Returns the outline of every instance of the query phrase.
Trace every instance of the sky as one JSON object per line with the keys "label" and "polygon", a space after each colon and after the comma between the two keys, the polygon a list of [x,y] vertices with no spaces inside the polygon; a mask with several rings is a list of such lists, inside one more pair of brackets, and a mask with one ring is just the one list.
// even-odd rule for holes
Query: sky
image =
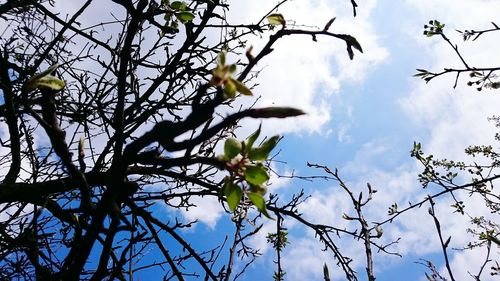
{"label": "sky", "polygon": [[[253,92],[260,97],[256,106],[293,106],[304,110],[308,115],[293,119],[264,121],[263,135],[280,134],[284,136],[278,147],[281,151],[273,167],[281,174],[316,175],[322,172],[306,167],[307,162],[316,163],[339,169],[340,175],[353,190],[362,191],[368,182],[378,190],[366,213],[369,221],[384,220],[390,205],[396,202],[400,207],[423,198],[431,191],[420,188],[417,176],[421,168],[409,154],[414,141],[421,143],[425,152],[452,159],[468,159],[462,150],[471,144],[494,144],[495,127],[486,118],[497,114],[500,97],[493,91],[478,92],[465,85],[465,79],[453,90],[453,76],[440,77],[427,84],[413,76],[418,68],[440,71],[445,66],[461,66],[451,48],[440,39],[423,37],[423,25],[433,18],[446,24],[445,30],[474,66],[500,66],[498,54],[499,34],[486,35],[475,42],[463,42],[456,30],[490,28],[490,21],[498,21],[500,2],[488,0],[403,0],[399,1],[379,0],[358,1],[358,15],[354,19],[349,0],[294,0],[279,8],[291,28],[305,27],[322,28],[329,19],[337,17],[329,31],[354,35],[363,47],[363,54],[356,53],[353,61],[349,60],[344,43],[333,38],[319,37],[316,43],[306,36],[287,38],[277,43],[274,51],[258,65],[262,69]],[[425,281],[426,268],[418,263],[421,258],[431,259],[445,275],[436,232],[426,206],[406,214],[398,221],[385,227],[382,241],[402,240],[392,249],[404,255],[400,257],[375,254],[377,280]],[[318,223],[347,226],[341,215],[352,211],[346,197],[334,182],[311,182],[272,177],[270,191],[286,197],[303,188],[312,197],[300,206],[304,217]],[[283,253],[283,265],[288,280],[322,280],[322,267],[325,262],[329,265],[333,280],[343,280],[331,255],[320,251],[321,247],[312,234],[295,223],[287,222],[291,244]],[[188,219],[198,219],[202,222],[183,234],[202,245],[208,237],[222,237],[229,227],[229,217],[216,200],[201,199],[195,203],[199,206],[181,214]],[[265,233],[273,231],[274,221],[264,222],[262,234],[251,241],[252,245],[260,247],[264,253],[240,280],[270,280],[275,269],[273,252],[265,240]],[[450,199],[442,198],[437,209],[445,234],[453,235],[450,246],[458,248],[470,241],[465,229],[468,223],[467,218],[452,214]],[[245,1],[233,0],[227,15],[230,23],[254,23],[274,5],[275,1],[263,0]],[[459,280],[467,280],[469,269],[475,274],[484,253],[480,251],[451,251],[451,266]],[[363,281],[364,257],[359,242],[348,238],[339,242],[343,250],[355,260],[354,264]],[[237,135],[244,137],[255,130],[259,121],[243,121]],[[475,208],[469,209],[471,215],[488,215],[481,203],[473,198],[464,198]],[[56,9],[70,11],[79,5],[79,1],[56,1]],[[248,39],[256,51],[265,44],[268,35]],[[107,9],[99,9],[99,15],[107,15]],[[482,280],[494,280],[487,273]],[[499,254],[497,249],[493,253],[498,260]]]}

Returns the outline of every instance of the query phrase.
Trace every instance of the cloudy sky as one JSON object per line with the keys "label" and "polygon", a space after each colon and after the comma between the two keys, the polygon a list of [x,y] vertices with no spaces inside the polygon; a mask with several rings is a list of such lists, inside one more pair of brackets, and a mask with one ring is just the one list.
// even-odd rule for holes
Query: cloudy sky
{"label": "cloudy sky", "polygon": [[[264,128],[270,133],[278,131],[286,135],[280,147],[282,151],[278,158],[288,164],[276,166],[284,174],[292,170],[301,175],[319,174],[305,166],[307,161],[339,168],[340,173],[352,189],[361,190],[369,182],[379,191],[369,208],[368,221],[386,218],[388,206],[396,201],[400,207],[424,197],[430,190],[421,190],[416,176],[422,169],[408,155],[414,141],[421,142],[425,152],[452,159],[466,159],[462,149],[473,144],[493,144],[495,128],[486,118],[496,114],[500,97],[493,91],[478,92],[465,85],[465,79],[453,90],[453,76],[439,78],[428,84],[412,76],[417,68],[440,70],[446,66],[461,66],[452,49],[438,38],[427,38],[422,35],[423,25],[433,18],[446,24],[445,30],[451,39],[458,44],[471,65],[480,66],[500,65],[500,57],[492,57],[498,50],[500,39],[497,34],[487,35],[474,42],[463,42],[456,30],[490,28],[490,21],[498,21],[499,1],[442,1],[419,0],[391,1],[359,1],[358,16],[353,19],[348,1],[312,1],[294,0],[278,10],[291,22],[301,25],[322,27],[332,16],[337,18],[331,29],[333,32],[353,34],[363,46],[364,53],[355,55],[354,61],[349,60],[342,43],[328,38],[318,38],[318,42],[313,42],[310,37],[296,37],[283,40],[262,64],[263,69],[256,92],[261,96],[260,105],[275,104],[296,106],[308,112],[307,116],[291,120],[264,123]],[[400,221],[384,228],[384,241],[401,237],[401,242],[393,248],[403,254],[402,258],[376,255],[376,271],[380,280],[425,280],[425,267],[416,263],[421,258],[431,259],[443,271],[436,230],[426,207],[407,214]],[[313,196],[301,207],[305,217],[318,222],[340,226],[346,225],[341,218],[342,212],[349,212],[347,198],[334,183],[290,181],[281,179],[271,188],[284,195],[303,188]],[[329,255],[318,254],[319,247],[311,233],[304,232],[296,225],[290,225],[292,246],[285,251],[284,266],[289,280],[321,280],[322,266],[326,260],[332,269],[335,263]],[[445,235],[452,235],[451,247],[459,248],[469,241],[465,231],[468,219],[452,214],[451,201],[442,198],[437,213],[443,217],[442,224]],[[256,21],[272,4],[268,1],[237,1],[229,14],[231,20],[249,22]],[[452,255],[452,268],[459,279],[464,280],[469,276],[468,271],[476,273],[484,253],[454,251]],[[246,280],[252,280],[260,274],[271,274],[274,269],[272,251],[267,251],[265,256],[257,263]],[[216,231],[224,225],[224,215],[216,216],[212,214],[205,222]],[[361,257],[362,253],[349,238],[341,244],[352,257]],[[474,209],[469,211],[472,216],[488,212],[467,198]],[[355,261],[359,273],[364,271],[363,259]],[[266,248],[265,238],[253,242]],[[255,47],[263,44],[263,39],[251,42]],[[484,273],[484,281],[492,277]]]}
{"label": "cloudy sky", "polygon": [[[259,96],[258,106],[283,105],[298,107],[307,112],[306,116],[291,120],[267,121],[262,124],[266,135],[279,133],[285,136],[279,146],[281,150],[275,168],[282,174],[315,175],[321,172],[306,167],[307,161],[338,168],[345,182],[355,190],[363,190],[369,181],[378,191],[367,213],[368,221],[380,221],[387,217],[387,209],[393,203],[403,206],[423,198],[430,191],[420,189],[417,176],[421,169],[409,155],[414,141],[421,142],[425,152],[453,159],[466,159],[462,149],[473,144],[493,144],[495,128],[486,118],[499,113],[500,96],[492,91],[477,92],[460,81],[457,88],[453,89],[453,76],[441,77],[428,84],[412,76],[417,68],[440,70],[446,66],[460,66],[460,62],[443,40],[422,36],[423,25],[433,18],[446,24],[445,30],[464,53],[472,66],[500,66],[498,51],[500,34],[488,34],[474,42],[463,42],[456,30],[489,28],[491,20],[499,22],[500,1],[484,0],[411,0],[391,1],[373,0],[359,1],[358,16],[353,18],[349,0],[294,0],[279,8],[291,28],[322,28],[329,19],[337,17],[329,31],[352,34],[361,44],[365,53],[356,53],[353,61],[349,61],[344,42],[319,36],[316,43],[308,36],[287,38],[276,44],[274,52],[258,65],[262,70],[253,93]],[[436,231],[426,206],[405,215],[399,221],[384,228],[383,242],[403,238],[393,249],[402,254],[403,258],[375,254],[377,280],[425,280],[425,267],[416,263],[421,258],[431,259],[443,271]],[[347,226],[341,215],[352,211],[346,197],[333,182],[307,182],[274,177],[270,190],[286,196],[303,189],[312,197],[302,205],[303,216],[315,222],[339,226]],[[313,234],[300,228],[298,224],[288,223],[292,246],[285,249],[283,263],[288,280],[321,280],[323,263],[327,262],[332,272],[332,280],[343,280],[331,255],[321,252]],[[230,217],[224,213],[218,202],[201,198],[198,206],[183,214],[190,219],[199,219],[202,223],[184,234],[196,239],[201,230],[209,237],[219,237],[225,233]],[[470,241],[466,233],[467,219],[452,213],[449,200],[441,199],[437,213],[443,218],[442,227],[446,236],[453,235],[450,246],[458,248]],[[274,5],[276,1],[264,0],[245,1],[233,0],[228,15],[230,23],[255,23]],[[264,234],[252,240],[252,244],[261,248],[264,254],[249,270],[249,274],[240,280],[270,280],[275,269],[273,252],[266,243]],[[451,264],[459,280],[469,277],[468,271],[476,272],[484,252],[454,251]],[[364,272],[363,254],[358,241],[346,238],[340,243],[345,252],[355,260],[354,264],[360,273]],[[81,2],[56,1],[57,9],[71,13]],[[257,122],[245,121],[239,132],[243,138],[258,126]],[[256,52],[265,43],[268,35],[249,39]],[[469,202],[475,206],[470,215],[486,214],[480,203]],[[271,232],[275,222],[269,221],[263,229]],[[99,16],[109,16],[107,9],[99,9]],[[491,277],[484,273],[484,281]],[[498,250],[493,253],[498,258]]]}
{"label": "cloudy sky", "polygon": [[[394,203],[403,206],[424,198],[430,190],[424,190],[419,186],[417,176],[421,169],[409,155],[414,141],[421,142],[425,152],[453,159],[465,159],[463,149],[469,145],[493,143],[495,128],[486,118],[496,114],[500,98],[496,93],[484,91],[479,94],[462,82],[453,90],[453,77],[441,77],[427,84],[413,76],[417,67],[438,71],[447,66],[461,66],[451,48],[438,38],[427,38],[422,35],[423,25],[433,18],[446,24],[445,30],[453,41],[458,43],[471,65],[480,66],[500,65],[500,57],[491,57],[498,52],[499,34],[487,35],[475,42],[464,42],[454,30],[490,28],[490,21],[497,21],[500,2],[485,0],[443,0],[359,1],[358,16],[353,18],[349,0],[293,0],[278,9],[286,17],[288,28],[322,28],[329,19],[337,17],[329,31],[351,34],[362,44],[364,54],[356,53],[353,61],[349,60],[344,42],[319,36],[316,43],[308,36],[284,38],[275,45],[273,53],[259,63],[261,71],[254,93],[259,97],[258,106],[283,105],[298,107],[307,112],[306,116],[294,119],[265,121],[262,126],[265,136],[279,133],[285,136],[279,147],[281,151],[274,167],[282,174],[314,175],[321,172],[306,167],[307,161],[338,168],[342,177],[353,190],[361,191],[369,181],[378,191],[366,213],[368,221],[380,221],[387,217],[388,207]],[[384,227],[383,241],[402,240],[392,249],[402,254],[403,258],[375,254],[377,280],[425,280],[425,267],[417,263],[421,258],[430,259],[444,272],[436,231],[426,206],[403,216],[399,221]],[[303,189],[312,197],[302,205],[303,216],[312,221],[337,226],[348,226],[341,214],[352,212],[347,196],[332,182],[306,182],[274,177],[270,189],[284,197]],[[312,234],[295,223],[288,222],[291,245],[283,254],[283,266],[289,280],[321,280],[323,263],[329,264],[333,280],[343,280],[331,255],[324,253]],[[182,214],[188,219],[199,219],[202,223],[183,234],[203,247],[208,237],[221,238],[231,229],[230,219],[216,200],[201,198],[196,202],[199,207]],[[241,280],[270,280],[275,267],[273,251],[266,242],[265,233],[274,231],[274,221],[265,223],[262,235],[252,240],[252,244],[262,249],[263,255]],[[230,24],[256,23],[277,1],[261,0],[247,1],[233,0],[227,14]],[[467,218],[452,214],[449,199],[442,199],[436,211],[441,218],[444,235],[453,235],[450,246],[459,248],[469,241],[465,232]],[[476,273],[484,253],[454,251],[451,260],[456,275],[461,281],[469,276],[468,271]],[[365,265],[360,242],[345,238],[339,243],[347,255],[355,259],[354,264],[362,277]],[[258,126],[258,121],[244,121],[238,134],[244,138]],[[269,34],[248,39],[256,52],[265,44]],[[474,209],[469,211],[472,216],[487,212],[468,198],[464,198]],[[65,12],[79,6],[60,1],[57,8]],[[110,16],[106,9],[99,9],[99,15],[87,15],[90,20]],[[250,105],[254,99],[244,97]]]}

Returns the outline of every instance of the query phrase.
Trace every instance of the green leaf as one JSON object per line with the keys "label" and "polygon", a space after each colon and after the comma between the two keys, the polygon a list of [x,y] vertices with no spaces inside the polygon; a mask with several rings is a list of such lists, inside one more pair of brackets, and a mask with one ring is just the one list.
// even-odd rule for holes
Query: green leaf
{"label": "green leaf", "polygon": [[431,37],[437,34],[440,34],[435,32],[429,31],[426,32],[424,32],[424,35],[428,36],[426,37]]}
{"label": "green leaf", "polygon": [[247,195],[251,202],[256,206],[259,211],[267,217],[271,219],[273,218],[268,214],[266,206],[265,200],[262,195],[261,195],[257,193],[249,192]]}
{"label": "green leaf", "polygon": [[250,189],[250,192],[261,194],[262,196],[266,194],[267,192],[267,187],[263,185],[255,186],[257,185],[252,185]]}
{"label": "green leaf", "polygon": [[276,135],[267,140],[259,147],[250,150],[248,155],[250,159],[257,161],[263,161],[267,159],[270,153],[278,143],[280,136]]}
{"label": "green leaf", "polygon": [[237,68],[236,64],[231,64],[228,69],[228,72],[232,74],[233,73],[237,70]]}
{"label": "green leaf", "polygon": [[50,75],[45,75],[34,80],[30,79],[26,85],[26,88],[28,92],[33,90],[37,88],[42,88],[55,90],[57,91],[63,89],[65,85],[64,81],[54,76]]}
{"label": "green leaf", "polygon": [[414,150],[421,150],[421,143],[418,143],[414,141]]}
{"label": "green leaf", "polygon": [[230,209],[233,213],[235,211],[241,200],[242,196],[242,192],[241,188],[237,185],[230,181],[226,181],[224,185],[224,194],[226,197],[227,202]]}
{"label": "green leaf", "polygon": [[286,22],[282,14],[276,13],[274,14],[272,14],[267,17],[268,20],[271,25],[281,25],[284,27],[286,26]]}
{"label": "green leaf", "polygon": [[238,92],[244,95],[248,96],[252,96],[253,94],[243,83],[238,80],[231,78],[230,77],[231,83],[232,81],[235,85]]}
{"label": "green leaf", "polygon": [[225,51],[221,51],[218,56],[217,58],[218,62],[218,65],[223,66],[225,65],[226,57],[226,53]]}
{"label": "green leaf", "polygon": [[226,140],[224,146],[224,155],[227,159],[231,159],[233,158],[240,153],[242,149],[242,145],[240,141],[236,139],[232,138],[230,138]]}
{"label": "green leaf", "polygon": [[175,1],[170,4],[170,7],[175,10],[185,11],[187,6],[187,3],[182,1]]}
{"label": "green leaf", "polygon": [[244,173],[245,175],[245,179],[249,184],[258,186],[264,184],[268,179],[269,181],[269,176],[265,167],[261,165],[257,166],[253,165],[247,165]]}
{"label": "green leaf", "polygon": [[257,138],[259,137],[261,129],[261,125],[259,125],[258,129],[253,133],[249,136],[245,142],[245,152],[249,152],[251,150],[254,143]]}
{"label": "green leaf", "polygon": [[237,89],[237,86],[231,80],[227,80],[226,84],[225,82],[224,93],[226,98],[235,98]]}
{"label": "green leaf", "polygon": [[28,80],[24,88],[29,92],[34,90],[39,87],[52,89],[55,90],[61,90],[65,85],[65,81],[61,80],[56,77],[51,75],[59,66],[59,64],[55,64],[50,67],[42,72],[35,75]]}
{"label": "green leaf", "polygon": [[176,18],[183,23],[185,23],[191,21],[195,18],[195,15],[193,13],[184,11],[182,12],[175,13]]}
{"label": "green leaf", "polygon": [[172,32],[177,33],[178,31],[178,21],[172,21],[171,25],[170,23],[170,27],[172,30]]}
{"label": "green leaf", "polygon": [[166,22],[167,25],[170,21],[172,16],[172,14],[168,13],[166,13],[164,17],[164,19]]}
{"label": "green leaf", "polygon": [[36,83],[37,85],[37,87],[48,88],[54,90],[60,90],[65,87],[65,82],[62,80],[54,76],[50,75],[46,75],[46,76],[39,78]]}

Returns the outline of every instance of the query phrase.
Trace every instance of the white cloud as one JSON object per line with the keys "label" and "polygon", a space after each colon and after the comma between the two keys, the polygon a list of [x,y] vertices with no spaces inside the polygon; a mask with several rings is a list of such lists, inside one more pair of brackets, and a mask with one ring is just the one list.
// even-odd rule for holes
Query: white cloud
{"label": "white cloud", "polygon": [[[462,252],[455,252],[450,263],[451,268],[455,278],[459,278],[468,277],[472,280],[471,275],[477,275],[487,256],[487,253],[485,247],[480,249],[469,250]],[[489,262],[485,267],[481,276],[481,280],[485,281],[489,281],[498,280],[498,276],[494,276],[490,275],[491,270],[490,268],[496,264]],[[488,256],[490,260],[498,260],[500,257],[500,255],[493,245],[492,247],[491,256]],[[444,267],[439,270],[442,272],[443,276],[447,276],[447,272]]]}
{"label": "white cloud", "polygon": [[189,202],[196,205],[195,207],[191,207],[186,210],[182,209],[183,216],[188,220],[198,220],[202,222],[212,229],[214,229],[217,222],[225,213],[220,203],[216,197],[210,196],[205,197],[192,197]]}
{"label": "white cloud", "polygon": [[[285,248],[283,264],[285,270],[287,273],[286,280],[322,280],[323,276],[323,264],[326,262],[329,266],[330,271],[334,269],[330,262],[331,258],[328,253],[321,251],[320,245],[311,239],[300,239],[292,241],[293,247]],[[331,280],[338,280],[334,278]]]}
{"label": "white cloud", "polygon": [[345,125],[341,125],[338,132],[337,140],[340,142],[345,142],[349,143],[352,141],[352,137],[349,132],[350,130],[351,129],[349,124],[343,124]]}
{"label": "white cloud", "polygon": [[[387,53],[379,44],[372,27],[369,18],[376,1],[366,1],[356,18],[352,18],[350,3],[333,3],[329,1],[292,1],[280,7],[278,11],[287,19],[288,28],[321,29],[330,18],[337,17],[330,30],[331,32],[351,34],[359,39],[364,49],[364,54],[356,53],[353,61],[349,61],[345,47],[345,43],[339,40],[322,36],[317,37],[318,42],[314,42],[310,36],[293,36],[279,40],[274,47],[274,51],[260,62],[258,66],[262,70],[256,81],[260,84],[255,88],[254,93],[261,96],[257,106],[291,106],[299,108],[305,111],[308,115],[297,118],[291,118],[286,120],[266,121],[265,128],[270,131],[281,133],[288,132],[299,132],[320,133],[324,130],[324,126],[331,118],[331,103],[335,101],[335,95],[339,94],[342,82],[353,81],[360,82],[372,68],[387,57]],[[257,1],[247,2],[237,1],[229,13],[229,18],[239,22],[255,22],[274,5],[272,1]],[[269,34],[248,41],[254,46],[254,53],[258,52],[268,38]]]}

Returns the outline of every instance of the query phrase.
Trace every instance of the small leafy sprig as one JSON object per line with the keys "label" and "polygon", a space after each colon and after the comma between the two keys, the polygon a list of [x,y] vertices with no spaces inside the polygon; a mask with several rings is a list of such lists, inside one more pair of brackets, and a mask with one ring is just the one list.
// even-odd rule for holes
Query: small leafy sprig
{"label": "small leafy sprig", "polygon": [[226,65],[226,52],[222,51],[218,56],[217,61],[217,66],[213,69],[212,74],[213,75],[210,81],[210,84],[217,87],[223,87],[224,91],[224,95],[226,99],[231,99],[236,97],[237,92],[249,96],[253,95],[251,91],[244,84],[231,76],[236,72],[237,68],[236,64]]}
{"label": "small leafy sprig", "polygon": [[428,24],[424,25],[424,30],[423,34],[428,37],[433,37],[431,36],[442,34],[445,24],[442,23],[437,20],[430,20]]}
{"label": "small leafy sprig", "polygon": [[458,33],[462,34],[464,42],[472,38],[471,42],[472,41],[474,41],[477,39],[482,35],[486,33],[500,30],[499,26],[494,22],[490,22],[493,26],[493,28],[481,30],[468,30],[460,31],[462,30],[457,30]]}
{"label": "small leafy sprig", "polygon": [[268,243],[270,243],[274,249],[280,251],[284,248],[290,243],[287,236],[288,236],[288,232],[285,230],[280,230],[279,233],[268,233],[266,237]]}
{"label": "small leafy sprig", "polygon": [[[485,88],[490,89],[500,89],[500,83],[498,80],[498,76],[495,72],[500,69],[497,67],[476,67],[470,66],[462,55],[457,44],[454,44],[446,35],[443,30],[444,30],[445,24],[437,20],[431,20],[428,24],[424,25],[424,30],[423,34],[428,37],[432,37],[435,35],[439,35],[454,51],[463,64],[463,68],[445,68],[439,72],[433,72],[423,69],[417,69],[417,73],[413,76],[423,79],[427,83],[433,79],[444,74],[455,73],[456,75],[455,82],[453,88],[456,88],[459,78],[462,73],[468,73],[470,78],[466,85],[470,86],[474,86],[477,91],[481,91]],[[491,32],[500,30],[496,24],[492,22],[493,28],[478,31],[470,30],[461,31],[457,30],[463,37],[464,41],[466,41],[473,37],[472,41],[476,40],[481,35],[488,32]]]}
{"label": "small leafy sprig", "polygon": [[429,70],[421,69],[416,69],[417,71],[417,73],[412,76],[417,77],[419,77],[424,80],[424,81],[428,83],[431,80],[437,76],[436,74],[428,71]]}
{"label": "small leafy sprig", "polygon": [[65,82],[62,80],[52,75],[52,74],[59,66],[59,64],[54,64],[46,70],[40,73],[35,75],[28,80],[24,86],[24,91],[28,93],[37,89],[49,89],[57,91],[62,90],[65,86]]}
{"label": "small leafy sprig", "polygon": [[180,23],[185,24],[194,20],[196,16],[190,8],[189,8],[187,3],[183,1],[177,1],[171,2],[171,4],[169,0],[163,0],[161,8],[165,12],[164,21],[165,19],[164,33],[176,33],[180,30],[178,28]]}
{"label": "small leafy sprig", "polygon": [[278,13],[275,13],[268,16],[267,15],[267,19],[270,25],[273,26],[281,25],[284,29],[286,26],[286,21],[283,15]]}
{"label": "small leafy sprig", "polygon": [[267,193],[267,189],[266,184],[270,177],[267,168],[263,163],[268,157],[270,153],[278,143],[280,136],[276,135],[266,140],[259,147],[254,147],[255,142],[259,136],[261,131],[261,126],[243,142],[233,138],[230,138],[225,141],[224,148],[224,154],[217,157],[226,163],[226,168],[231,175],[225,177],[222,191],[227,201],[230,210],[234,213],[244,197],[248,198],[257,209],[266,217],[271,218],[267,211],[265,200],[263,196]]}

